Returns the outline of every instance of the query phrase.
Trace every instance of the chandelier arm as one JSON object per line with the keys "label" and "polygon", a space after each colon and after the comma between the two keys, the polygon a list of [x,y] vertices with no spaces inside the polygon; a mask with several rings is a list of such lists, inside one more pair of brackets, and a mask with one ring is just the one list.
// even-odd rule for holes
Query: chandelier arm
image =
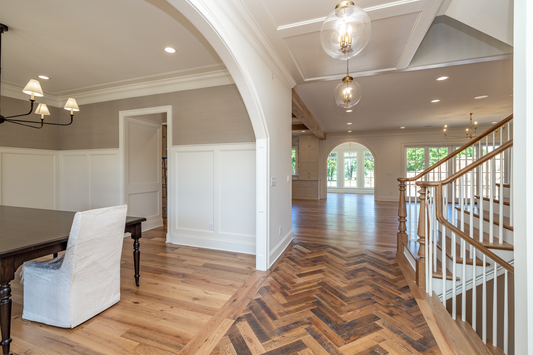
{"label": "chandelier arm", "polygon": [[[29,115],[33,112],[33,108],[34,102],[36,100],[32,100],[30,99],[31,104],[30,107],[30,111],[28,113],[16,115],[5,117],[6,120],[10,118],[20,117]],[[32,121],[27,121],[30,122]]]}
{"label": "chandelier arm", "polygon": [[73,123],[73,115],[70,115],[71,119],[69,123],[64,124],[56,123],[43,122],[44,125],[48,125],[63,126],[67,126]]}
{"label": "chandelier arm", "polygon": [[[67,126],[73,123],[73,115],[71,115],[71,119],[69,123],[63,124],[58,123],[44,122],[41,119],[41,126],[44,125],[50,125],[63,126]],[[22,120],[17,120],[7,119],[6,117],[5,121],[7,122],[16,123],[23,123],[38,124],[40,123],[36,121]]]}
{"label": "chandelier arm", "polygon": [[[27,127],[38,129],[40,129],[43,127],[43,123],[41,121],[41,125],[38,127],[22,123],[19,122],[17,122],[21,120],[10,120],[6,119],[5,122],[13,123],[16,124],[21,125]],[[24,121],[21,122],[26,122],[31,123],[38,124],[38,122]]]}

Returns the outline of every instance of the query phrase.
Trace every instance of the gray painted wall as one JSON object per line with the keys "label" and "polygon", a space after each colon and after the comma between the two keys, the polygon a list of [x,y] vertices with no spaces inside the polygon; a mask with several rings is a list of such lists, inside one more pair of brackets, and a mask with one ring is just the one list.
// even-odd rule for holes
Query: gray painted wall
{"label": "gray painted wall", "polygon": [[[225,85],[216,87],[206,88],[111,101],[80,106],[80,111],[75,114],[73,125],[60,128],[60,150],[91,149],[118,148],[119,144],[119,111],[159,106],[172,105],[173,109],[173,144],[177,145],[255,142],[255,138],[250,120],[241,97],[235,85]],[[62,122],[69,120],[68,112],[60,109]]]}
{"label": "gray painted wall", "polygon": [[[45,149],[56,150],[60,149],[60,142],[59,135],[60,128],[56,126],[45,126],[41,129],[34,129],[6,122],[0,125],[0,146],[22,148]],[[28,112],[30,107],[29,100],[20,100],[2,96],[1,100],[2,116],[16,115]],[[45,116],[45,121],[57,123],[60,108],[48,106],[51,116]],[[40,115],[33,114],[23,117],[19,119],[30,120],[40,122]],[[37,101],[33,107],[37,108]]]}

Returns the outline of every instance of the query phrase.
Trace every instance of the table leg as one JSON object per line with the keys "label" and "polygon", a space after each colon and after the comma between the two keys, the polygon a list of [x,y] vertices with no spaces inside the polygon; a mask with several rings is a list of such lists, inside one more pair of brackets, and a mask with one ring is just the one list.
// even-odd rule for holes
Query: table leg
{"label": "table leg", "polygon": [[10,344],[12,340],[10,336],[11,319],[12,311],[11,288],[9,282],[0,284],[0,324],[2,339],[0,343],[2,345],[3,355],[10,355]]}
{"label": "table leg", "polygon": [[133,253],[135,277],[136,286],[139,286],[140,271],[140,253],[139,249],[140,245],[139,240],[142,236],[142,230],[141,223],[140,223],[136,225],[130,230],[131,236],[131,237],[134,241],[133,246]]}

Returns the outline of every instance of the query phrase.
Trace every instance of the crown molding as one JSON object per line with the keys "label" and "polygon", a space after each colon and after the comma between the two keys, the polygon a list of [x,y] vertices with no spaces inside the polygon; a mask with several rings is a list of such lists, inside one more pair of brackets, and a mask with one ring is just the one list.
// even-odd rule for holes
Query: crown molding
{"label": "crown molding", "polygon": [[[22,93],[23,87],[18,85],[6,82],[1,83],[2,89],[2,93],[1,91],[2,96],[22,100],[24,101],[29,100],[29,95]],[[46,93],[44,97],[39,97],[35,100],[47,105],[57,107],[61,107],[62,105],[60,98],[56,95]]]}
{"label": "crown molding", "polygon": [[[70,97],[75,97],[79,105],[89,104],[116,100],[182,91],[233,84],[234,82],[227,69],[222,69],[209,72],[147,81],[128,84],[123,84],[107,87],[100,87],[61,92],[54,94],[45,93],[44,97],[38,100],[52,106],[61,107],[66,100]],[[8,83],[2,83],[2,95],[13,98],[24,100],[28,99],[28,95],[22,93],[22,86],[15,85]]]}
{"label": "crown molding", "polygon": [[[270,69],[274,73],[280,78],[284,79],[287,87],[293,88],[297,83],[288,70],[267,37],[253,17],[246,5],[241,1],[225,1],[226,5],[223,9],[226,14],[232,21],[238,30]],[[221,1],[219,6],[223,6],[223,1]]]}

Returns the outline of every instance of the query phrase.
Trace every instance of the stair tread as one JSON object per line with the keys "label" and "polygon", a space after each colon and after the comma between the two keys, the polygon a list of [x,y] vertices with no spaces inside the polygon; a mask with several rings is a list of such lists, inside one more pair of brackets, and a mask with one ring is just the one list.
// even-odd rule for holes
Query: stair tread
{"label": "stair tread", "polygon": [[[442,265],[441,261],[437,259],[437,271],[433,272],[432,277],[435,278],[441,279],[443,278]],[[446,268],[446,279],[451,281],[452,279],[453,281],[453,275],[451,271]],[[456,277],[456,281],[458,281],[461,279],[458,277]]]}
{"label": "stair tread", "polygon": [[[460,242],[461,238],[456,236],[457,243],[456,244],[456,261],[459,265],[463,263],[463,258],[459,255],[461,255],[461,246]],[[451,248],[452,242],[450,237],[446,235],[446,251],[447,257],[451,260],[453,260],[452,250]],[[469,245],[467,242],[466,247],[466,265],[473,265],[473,260],[470,254],[469,249]],[[437,247],[442,250],[442,232],[439,231],[437,241]],[[476,265],[480,266],[484,265],[481,259],[476,257]],[[489,262],[485,264],[490,265]]]}
{"label": "stair tread", "polygon": [[[506,188],[510,188],[510,184],[506,183],[508,184],[504,183],[503,187]],[[500,186],[500,183],[495,183],[496,186]]]}
{"label": "stair tread", "polygon": [[[503,219],[503,226],[504,228],[509,230],[514,231],[514,227],[510,225],[510,221],[509,217],[504,216]],[[490,222],[490,211],[483,210],[483,215],[484,213],[483,219],[488,222]],[[495,211],[493,214],[494,221],[493,222],[494,224],[499,226],[499,216]],[[479,212],[474,212],[473,216],[479,218]],[[470,214],[470,210],[466,209],[465,209],[464,213],[466,214]],[[461,211],[461,207],[457,206],[455,207],[457,211]]]}
{"label": "stair tread", "polygon": [[505,355],[505,354],[501,348],[496,345],[493,345],[492,343],[492,339],[487,339],[487,343],[486,345],[487,349],[491,352],[492,355]]}
{"label": "stair tread", "polygon": [[[513,251],[514,250],[514,246],[510,243],[503,241],[501,245],[498,238],[493,238],[493,243],[490,243],[490,238],[489,233],[485,232],[483,234],[483,240],[482,244],[486,247],[490,249],[507,250]],[[475,227],[474,228],[474,238],[479,241],[479,229]],[[469,227],[466,223],[465,226],[465,230],[468,235]]]}
{"label": "stair tread", "polygon": [[[503,201],[504,205],[509,206],[510,206],[510,199],[508,198],[503,198]],[[493,203],[499,204],[500,202],[500,201],[499,197],[495,197],[493,201],[495,202]],[[490,197],[484,196],[483,199],[490,202],[491,201]],[[480,199],[480,197],[479,195],[475,195],[476,200],[477,199]]]}

